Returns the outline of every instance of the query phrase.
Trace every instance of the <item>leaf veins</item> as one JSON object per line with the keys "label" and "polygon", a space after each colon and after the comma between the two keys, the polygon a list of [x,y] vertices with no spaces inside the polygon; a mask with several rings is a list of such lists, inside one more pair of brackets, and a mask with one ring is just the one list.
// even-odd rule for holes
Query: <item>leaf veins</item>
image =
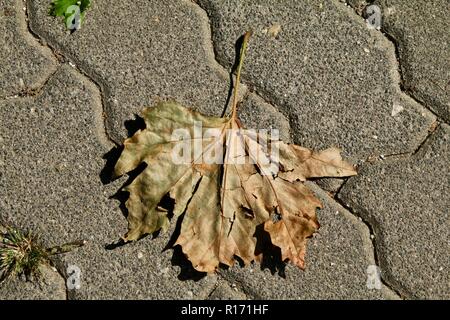
{"label": "leaf veins", "polygon": [[[315,211],[323,205],[303,183],[306,179],[322,177],[343,177],[357,174],[353,166],[342,160],[338,149],[332,148],[320,152],[270,139],[264,134],[244,129],[237,117],[237,95],[243,59],[250,32],[244,38],[237,74],[231,117],[209,117],[188,109],[175,102],[163,102],[151,108],[147,108],[141,113],[147,127],[124,141],[124,149],[115,167],[115,175],[120,176],[131,171],[144,162],[148,165],[125,189],[130,195],[127,201],[129,231],[124,237],[125,242],[136,240],[144,235],[169,228],[170,223],[167,211],[160,210],[158,206],[162,198],[168,194],[175,202],[173,214],[177,217],[184,213],[180,234],[176,242],[198,271],[209,272],[216,270],[220,263],[232,266],[237,255],[246,265],[258,258],[255,254],[256,239],[255,232],[257,226],[262,225],[270,237],[272,244],[281,248],[282,260],[289,260],[300,268],[304,268],[306,241],[319,227]],[[173,157],[181,154],[177,149],[182,143],[195,147],[181,150],[187,161],[177,163]],[[182,130],[188,138],[174,139],[173,133]],[[216,133],[212,136],[208,134],[214,128]],[[221,161],[205,161],[212,158]],[[275,157],[273,150],[279,150]]]}

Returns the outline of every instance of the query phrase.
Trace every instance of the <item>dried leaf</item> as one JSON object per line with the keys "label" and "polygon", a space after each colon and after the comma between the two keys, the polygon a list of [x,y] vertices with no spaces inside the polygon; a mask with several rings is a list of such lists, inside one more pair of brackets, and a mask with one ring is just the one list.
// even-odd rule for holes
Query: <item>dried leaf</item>
{"label": "dried leaf", "polygon": [[[146,128],[137,132],[124,142],[124,149],[115,167],[115,175],[120,176],[135,169],[144,161],[148,166],[124,189],[130,193],[127,203],[129,230],[124,237],[125,241],[138,240],[141,236],[160,230],[167,230],[170,224],[168,210],[160,210],[160,202],[168,194],[175,202],[173,214],[182,220],[180,234],[176,242],[198,271],[209,272],[216,270],[220,263],[232,266],[237,255],[246,265],[256,259],[255,252],[256,240],[255,231],[257,226],[262,225],[269,234],[273,244],[281,248],[283,260],[287,259],[303,269],[307,239],[319,228],[315,212],[322,204],[302,182],[309,178],[350,176],[357,174],[352,166],[342,160],[338,149],[333,148],[320,152],[270,139],[265,133],[243,129],[236,115],[236,87],[233,110],[229,118],[208,117],[173,102],[163,102],[152,108],[146,108],[142,114]],[[241,63],[246,45],[246,40],[241,53]],[[239,82],[240,64],[238,68],[237,85]]]}

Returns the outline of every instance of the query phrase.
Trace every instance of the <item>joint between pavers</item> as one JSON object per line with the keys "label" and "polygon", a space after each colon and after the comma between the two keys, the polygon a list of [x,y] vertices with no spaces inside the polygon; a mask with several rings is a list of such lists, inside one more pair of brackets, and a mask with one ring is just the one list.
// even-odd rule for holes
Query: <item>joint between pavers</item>
{"label": "joint between pavers", "polygon": [[61,258],[56,258],[56,261],[52,261],[52,265],[56,270],[56,271],[63,280],[63,281],[65,284],[65,300],[72,300],[70,295],[69,290],[66,283],[66,278],[64,273],[62,270],[61,265],[63,265],[63,262],[59,259]]}
{"label": "joint between pavers", "polygon": [[[28,12],[28,8],[26,0],[16,0],[15,2],[18,7],[19,8],[15,8],[16,12],[15,19],[17,19],[18,27],[20,31],[24,32],[22,35],[25,42],[32,48],[38,50],[39,46],[38,43],[42,47],[48,50],[48,52],[41,52],[41,54],[50,60],[50,68],[54,70],[42,81],[38,81],[37,86],[33,88],[31,84],[29,88],[25,88],[21,91],[12,95],[0,96],[0,100],[6,100],[13,99],[21,97],[31,97],[39,95],[39,94],[42,89],[46,85],[50,78],[52,78],[57,71],[59,66],[58,59],[55,59],[54,55],[49,54],[49,52],[53,53],[51,49],[40,41],[40,39],[34,35],[34,33],[30,31]],[[22,4],[24,7],[22,12]],[[31,39],[33,43],[30,42]]]}
{"label": "joint between pavers", "polygon": [[215,284],[213,288],[211,290],[206,296],[206,300],[210,299],[211,297],[217,289],[220,284],[220,283],[219,279]]}
{"label": "joint between pavers", "polygon": [[28,4],[30,3],[25,0],[21,0],[24,2],[25,8],[24,6],[25,16],[25,23],[29,34],[42,46],[46,48],[51,51],[56,62],[57,60],[58,64],[60,64],[64,62],[64,57],[61,53],[56,51],[55,49],[48,45],[49,44],[45,41],[38,35],[32,30],[30,23],[29,11]]}
{"label": "joint between pavers", "polygon": [[[194,0],[193,0],[188,3],[198,9],[199,13],[203,16],[203,20],[207,21],[207,27],[204,31],[205,37],[203,38],[209,39],[209,43],[205,49],[209,52],[208,57],[211,63],[218,66],[222,73],[229,74],[227,70],[226,64],[219,59],[213,37],[213,27],[211,22],[211,18],[208,14],[207,10],[201,6],[201,4]],[[246,81],[243,74],[240,82],[245,86],[246,90],[244,93],[240,102],[244,101],[248,98],[250,94],[254,94],[258,98],[268,105],[269,105],[275,110],[281,113],[287,120],[289,127],[289,133],[292,140],[291,131],[291,114],[287,112],[282,108],[278,108],[276,104],[274,104],[273,99],[266,98],[271,95],[269,94],[261,95],[259,91],[255,90],[255,86],[250,82]]]}
{"label": "joint between pavers", "polygon": [[[199,18],[204,21],[201,35],[204,40],[204,48],[207,60],[209,62],[210,66],[214,68],[221,76],[225,78],[229,78],[230,74],[225,66],[221,64],[217,57],[217,56],[213,39],[213,32],[212,28],[211,19],[207,12],[197,1],[193,0],[184,0],[185,4],[192,7],[193,9],[197,11]],[[246,93],[244,91],[244,96]]]}
{"label": "joint between pavers", "polygon": [[[357,213],[355,209],[348,204],[346,204],[344,200],[339,198],[339,193],[336,194],[333,200],[335,201],[353,216],[357,218],[359,222],[363,224],[369,231],[369,239],[368,239],[371,245],[372,256],[375,263],[381,270],[381,281],[383,285],[388,289],[393,296],[399,299],[405,299],[409,296],[413,295],[397,281],[393,278],[389,272],[383,272],[383,265],[386,264],[381,256],[378,252],[378,248],[381,246],[380,241],[377,240],[376,234],[381,234],[376,231],[380,229],[377,221],[375,219],[371,219],[368,214],[362,215]],[[358,211],[365,212],[367,211],[362,208],[358,208]],[[370,235],[374,235],[373,240]]]}
{"label": "joint between pavers", "polygon": [[101,82],[97,82],[94,78],[78,66],[73,64],[69,62],[69,65],[96,87],[97,91],[99,92],[101,109],[102,127],[102,134],[107,138],[105,139],[115,147],[122,145],[117,141],[109,134],[108,121],[108,110],[107,105],[105,102],[106,98],[104,92],[105,90],[102,85]]}
{"label": "joint between pavers", "polygon": [[[428,112],[432,114],[435,118],[441,122],[447,122],[434,111],[424,102],[417,98],[414,92],[407,88],[403,70],[402,69],[402,61],[400,57],[400,45],[399,41],[382,26],[379,31],[383,36],[383,38],[393,45],[394,49],[394,54],[396,63],[396,67],[398,78],[398,85],[401,93],[411,99],[419,106]],[[358,11],[358,10],[349,4],[334,0],[335,4],[343,5],[347,8],[350,8],[354,15],[361,19],[364,19]]]}
{"label": "joint between pavers", "polygon": [[[363,166],[365,162],[370,164],[382,162],[389,160],[395,161],[400,160],[407,160],[412,157],[415,157],[422,149],[438,129],[441,125],[441,121],[435,120],[428,129],[428,133],[418,145],[415,149],[410,152],[401,152],[397,153],[387,154],[380,155],[376,157],[369,156],[364,162],[358,166]],[[340,187],[336,194],[336,196],[348,180],[347,178],[344,183]]]}
{"label": "joint between pavers", "polygon": [[402,62],[400,56],[400,44],[398,40],[392,35],[383,29],[380,31],[384,38],[391,42],[394,48],[395,61],[396,61],[398,77],[399,77],[399,87],[401,92],[416,103],[416,104],[421,106],[421,107],[429,112],[438,120],[442,122],[446,121],[440,117],[436,112],[427,106],[425,102],[417,98],[414,92],[407,87],[403,69],[402,68]]}
{"label": "joint between pavers", "polygon": [[[39,93],[45,85],[52,77],[58,70],[60,65],[65,62],[68,62],[70,66],[74,68],[77,72],[86,78],[90,82],[94,84],[100,94],[101,100],[101,111],[103,126],[103,135],[107,138],[105,139],[115,146],[119,146],[120,144],[112,138],[109,132],[107,124],[107,113],[105,101],[105,97],[103,92],[102,87],[93,77],[73,63],[68,59],[64,53],[53,46],[45,39],[40,35],[33,30],[30,23],[31,20],[28,16],[29,7],[28,9],[29,2],[26,2],[26,8],[25,12],[26,16],[26,23],[28,31],[36,40],[51,51],[53,55],[55,60],[58,61],[58,66],[55,71],[46,81],[44,85],[39,88]],[[32,93],[31,96],[37,95]]]}
{"label": "joint between pavers", "polygon": [[[221,284],[225,283],[226,284],[231,288],[233,287],[231,283],[224,277],[218,273],[218,277],[217,281],[215,285],[212,289],[207,295],[205,299],[208,300],[210,299],[217,290]],[[239,285],[239,288],[234,287],[239,290],[237,292],[242,294],[245,296],[245,300],[250,300],[250,299],[247,294],[243,289],[242,291],[242,287],[243,286]]]}
{"label": "joint between pavers", "polygon": [[[449,124],[448,119],[447,121],[430,107],[429,107],[427,103],[420,98],[419,98],[417,93],[409,87],[408,82],[406,79],[405,74],[407,74],[407,69],[402,69],[407,63],[402,61],[400,52],[402,47],[402,42],[405,42],[403,36],[398,32],[390,32],[381,26],[381,30],[380,31],[385,38],[392,43],[394,47],[394,51],[397,64],[397,71],[399,75],[400,79],[399,84],[401,92],[407,96],[411,99],[417,104],[432,114],[438,120],[445,123]],[[434,100],[433,98],[430,99]],[[394,34],[397,33],[397,35]]]}
{"label": "joint between pavers", "polygon": [[2,98],[2,100],[22,99],[25,98],[35,98],[41,95],[44,89],[52,78],[56,75],[60,68],[60,67],[59,63],[56,68],[39,87],[39,88],[32,89],[30,88],[26,88],[16,94],[12,96],[7,96]]}
{"label": "joint between pavers", "polygon": [[411,156],[415,156],[417,153],[421,152],[420,151],[423,147],[430,139],[435,133],[437,131],[441,124],[440,122],[436,120],[429,129],[428,134],[424,139],[418,146],[414,151]]}
{"label": "joint between pavers", "polygon": [[[209,39],[208,43],[205,48],[209,62],[213,64],[219,68],[221,73],[229,77],[230,73],[227,68],[225,63],[222,62],[218,57],[216,47],[213,38],[213,27],[211,22],[211,18],[208,14],[207,10],[201,6],[201,4],[194,0],[187,2],[197,9],[202,17],[207,23],[207,27],[204,31],[204,38]],[[239,102],[243,102],[248,98],[250,94],[253,94],[263,101],[265,103],[271,106],[275,110],[279,112],[289,119],[289,117],[280,110],[277,106],[267,99],[259,94],[254,88],[255,86],[250,82],[245,81],[245,77],[243,75],[241,79],[241,84],[246,88],[243,95]],[[236,78],[233,76],[234,80]],[[289,128],[291,127],[289,124]]]}
{"label": "joint between pavers", "polygon": [[[26,1],[22,0],[24,6],[24,13],[20,15],[23,16],[24,20],[23,24],[24,24],[26,30],[31,37],[38,43],[43,47],[47,49],[52,52],[54,61],[53,61],[56,65],[55,70],[53,70],[38,88],[25,88],[18,93],[12,96],[7,96],[3,98],[7,100],[10,99],[31,97],[31,98],[39,96],[42,92],[43,89],[58,71],[60,66],[60,62],[54,53],[51,47],[47,45],[42,43],[41,39],[32,31],[29,22],[30,20],[28,14],[28,5]],[[20,0],[16,0],[17,6],[20,2]]]}
{"label": "joint between pavers", "polygon": [[217,273],[219,277],[218,285],[220,284],[219,281],[222,280],[226,282],[231,288],[232,286],[231,281],[233,282],[232,283],[236,285],[236,287],[239,291],[245,295],[246,299],[251,300],[261,300],[265,299],[256,292],[256,291],[242,283],[243,282],[238,279],[232,278],[225,275],[220,272],[222,271],[218,271],[218,273]]}

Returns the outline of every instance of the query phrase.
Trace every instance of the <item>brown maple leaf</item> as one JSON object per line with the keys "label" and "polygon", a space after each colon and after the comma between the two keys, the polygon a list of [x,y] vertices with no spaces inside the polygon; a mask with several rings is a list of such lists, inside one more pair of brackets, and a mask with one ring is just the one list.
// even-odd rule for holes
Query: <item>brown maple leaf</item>
{"label": "brown maple leaf", "polygon": [[216,270],[220,263],[232,266],[237,255],[246,265],[256,259],[255,252],[256,241],[255,232],[257,226],[263,224],[265,231],[269,233],[272,244],[280,248],[283,260],[288,259],[303,269],[306,241],[319,227],[315,212],[322,204],[303,183],[307,178],[352,176],[356,174],[353,166],[343,161],[338,149],[333,148],[318,152],[279,141],[264,131],[244,130],[237,116],[237,95],[242,63],[250,33],[245,34],[237,74],[231,116],[227,118],[209,117],[188,109],[174,102],[163,102],[152,108],[146,108],[143,112],[146,128],[137,132],[124,142],[124,149],[115,167],[115,175],[120,176],[131,171],[144,162],[148,165],[125,189],[130,195],[127,201],[129,231],[124,237],[125,241],[138,240],[141,236],[160,230],[167,230],[170,224],[167,210],[161,209],[159,203],[168,194],[175,202],[173,213],[176,218],[183,214],[181,228],[176,244],[181,246],[184,253],[198,271],[209,272]]}

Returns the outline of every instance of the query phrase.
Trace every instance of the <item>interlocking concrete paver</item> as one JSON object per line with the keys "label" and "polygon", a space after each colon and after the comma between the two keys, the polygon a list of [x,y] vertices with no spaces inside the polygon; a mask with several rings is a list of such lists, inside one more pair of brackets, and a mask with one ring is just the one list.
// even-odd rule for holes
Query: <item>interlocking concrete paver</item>
{"label": "interlocking concrete paver", "polygon": [[[305,146],[319,149],[334,145],[342,147],[345,153],[356,158],[364,158],[371,154],[389,154],[413,151],[426,136],[428,128],[435,119],[427,111],[400,91],[393,45],[377,31],[369,29],[363,20],[350,8],[336,1],[220,1],[198,0],[200,4],[210,15],[217,58],[223,65],[231,65],[235,56],[234,40],[242,34],[243,30],[252,29],[254,33],[243,75],[244,81],[279,108],[289,119],[294,142]],[[269,31],[270,27],[280,23],[281,29],[275,38]],[[395,116],[391,116],[394,105],[402,105],[403,111]]]}
{"label": "interlocking concrete paver", "polygon": [[371,265],[375,265],[370,237],[368,228],[354,216],[339,205],[323,191],[312,183],[307,184],[321,200],[325,207],[317,213],[321,226],[318,232],[308,243],[305,272],[288,263],[284,273],[285,278],[277,274],[272,275],[270,270],[277,266],[269,262],[264,270],[257,264],[247,268],[235,267],[227,271],[222,271],[222,275],[231,282],[238,282],[245,292],[257,298],[266,299],[390,299],[394,295],[382,285],[381,290],[367,288],[367,268]]}
{"label": "interlocking concrete paver", "polygon": [[0,300],[66,300],[66,284],[64,280],[56,270],[48,266],[40,266],[40,278],[39,279],[28,279],[30,280],[13,278],[10,280],[4,282],[0,287]]}
{"label": "interlocking concrete paver", "polygon": [[406,90],[442,118],[448,123],[450,119],[450,23],[449,15],[450,2],[446,0],[425,1],[391,0],[383,0],[374,2],[380,6],[382,14],[382,29],[395,39],[398,47],[400,63],[403,76],[403,85]]}
{"label": "interlocking concrete paver", "polygon": [[41,87],[48,78],[56,69],[56,62],[52,55],[51,50],[42,46],[39,42],[30,35],[28,31],[25,19],[25,13],[23,9],[25,5],[22,0],[0,0],[0,98],[22,94],[35,90]]}
{"label": "interlocking concrete paver", "polygon": [[240,291],[239,290],[235,285],[231,285],[225,281],[221,281],[207,299],[214,300],[243,300],[247,299],[246,295]]}
{"label": "interlocking concrete paver", "polygon": [[67,265],[77,265],[81,272],[81,289],[69,291],[69,298],[85,299],[184,298],[206,297],[216,282],[215,276],[206,277],[199,281],[179,281],[178,276],[185,268],[183,264],[177,268],[177,258],[173,259],[171,250],[162,252],[169,239],[168,233],[151,242],[150,236],[138,242],[107,251],[106,246],[118,240],[126,231],[127,225],[117,202],[110,199],[120,184],[103,187],[99,175],[104,165],[102,157],[111,147],[102,131],[101,101],[97,87],[71,67],[64,65],[46,85],[38,97],[6,100],[0,103],[0,183],[2,191],[0,195],[0,220],[25,229],[30,229],[40,234],[47,247],[79,239],[88,240],[87,245],[61,257],[61,272],[65,274]]}
{"label": "interlocking concrete paver", "polygon": [[[129,0],[113,5],[107,0],[98,0],[93,3],[82,29],[73,34],[67,34],[61,21],[48,16],[48,0],[36,0],[30,2],[30,12],[31,28],[51,45],[61,51],[78,66],[99,83],[105,96],[105,108],[107,112],[106,126],[111,137],[119,144],[126,136],[124,121],[131,119],[145,107],[154,105],[160,99],[175,99],[188,107],[194,108],[208,114],[221,115],[226,103],[229,86],[229,75],[215,62],[209,37],[203,36],[209,33],[209,27],[206,15],[196,5],[189,1],[162,1]],[[132,11],[128,8],[140,8]]]}
{"label": "interlocking concrete paver", "polygon": [[349,179],[339,194],[340,199],[368,221],[374,227],[378,256],[387,281],[406,297],[425,299],[450,298],[450,274],[448,268],[450,229],[449,204],[448,195],[450,191],[449,183],[450,179],[449,168],[450,159],[449,140],[450,135],[449,126],[443,124],[413,157],[399,160],[388,160],[364,165],[357,176]]}
{"label": "interlocking concrete paver", "polygon": [[[76,239],[87,239],[87,245],[54,260],[59,273],[47,268],[44,285],[14,279],[0,288],[0,298],[25,299],[139,299],[196,298],[200,299],[261,298],[312,299],[325,298],[348,299],[396,299],[393,289],[405,298],[449,298],[450,272],[447,267],[449,229],[448,206],[448,126],[443,124],[427,139],[428,134],[439,122],[448,121],[449,91],[448,27],[450,20],[446,13],[448,2],[440,0],[424,4],[403,0],[375,1],[382,9],[383,19],[382,32],[369,29],[361,16],[367,0],[331,1],[172,0],[163,2],[155,0],[93,1],[82,29],[70,34],[60,19],[48,16],[50,0],[0,1],[0,220],[39,233],[45,245],[51,246]],[[111,152],[106,165],[102,157],[133,130],[130,122],[141,109],[163,99],[173,99],[207,114],[221,115],[226,106],[230,85],[229,70],[235,58],[235,41],[250,27],[254,32],[244,67],[239,116],[247,128],[280,129],[281,139],[316,149],[339,145],[351,161],[360,164],[360,174],[348,180],[341,189],[344,180],[324,179],[308,184],[325,205],[318,214],[321,225],[318,233],[309,241],[306,270],[302,271],[290,265],[275,274],[270,274],[276,266],[272,260],[244,269],[238,266],[206,277],[193,271],[179,249],[165,251],[171,232],[122,246],[112,244],[128,229],[118,202],[110,198],[125,181],[125,177],[106,185],[105,172],[110,170]],[[81,289],[64,291],[68,265],[77,265],[81,272]],[[367,287],[368,272],[378,262],[385,284],[379,290]],[[335,193],[345,209],[331,197]],[[398,62],[391,39],[398,48]]]}

